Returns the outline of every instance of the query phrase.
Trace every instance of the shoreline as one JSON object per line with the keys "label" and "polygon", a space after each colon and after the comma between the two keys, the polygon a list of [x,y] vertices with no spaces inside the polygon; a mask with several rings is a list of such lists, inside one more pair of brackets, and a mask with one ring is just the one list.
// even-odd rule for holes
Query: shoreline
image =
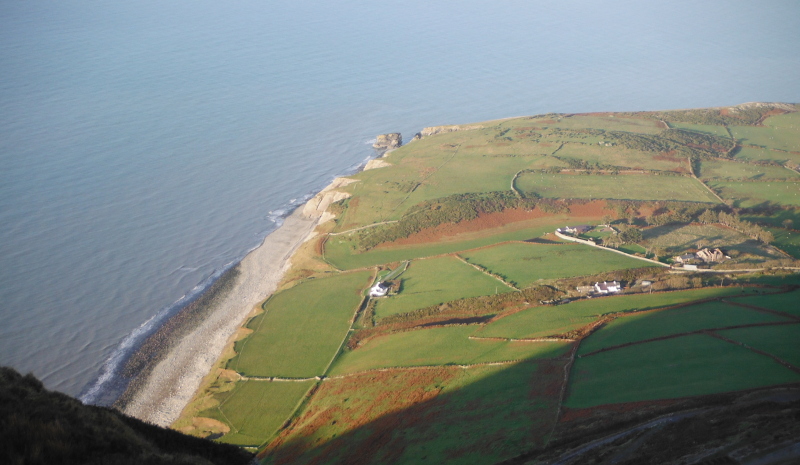
{"label": "shoreline", "polygon": [[[247,255],[235,267],[238,271],[229,287],[211,303],[202,321],[193,323],[194,327],[176,341],[156,365],[142,374],[144,379],[132,380],[133,388],[121,408],[124,413],[157,425],[167,427],[175,421],[195,394],[202,381],[217,361],[232,337],[255,307],[272,294],[290,265],[290,258],[298,247],[310,238],[321,219],[319,214],[312,213],[301,204],[288,216],[280,227],[266,236],[261,244]],[[329,185],[323,192],[331,190]]]}

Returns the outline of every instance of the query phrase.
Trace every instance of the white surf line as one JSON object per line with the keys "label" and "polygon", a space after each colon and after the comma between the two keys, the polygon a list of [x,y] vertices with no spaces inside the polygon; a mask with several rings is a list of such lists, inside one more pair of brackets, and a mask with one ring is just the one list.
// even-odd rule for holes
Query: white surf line
{"label": "white surf line", "polygon": [[521,290],[512,284],[504,280],[499,276],[495,275],[484,269],[476,265],[470,263],[457,254],[453,254],[455,257],[464,263],[474,268],[482,273],[495,279],[499,281],[505,285],[519,292]]}

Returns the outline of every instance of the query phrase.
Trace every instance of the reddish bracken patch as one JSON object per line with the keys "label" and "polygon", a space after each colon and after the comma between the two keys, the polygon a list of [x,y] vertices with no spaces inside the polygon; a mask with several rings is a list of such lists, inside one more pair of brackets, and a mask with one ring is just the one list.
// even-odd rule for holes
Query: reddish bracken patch
{"label": "reddish bracken patch", "polygon": [[569,206],[571,218],[572,217],[599,218],[607,214],[612,215],[614,214],[614,210],[608,208],[606,201],[602,200],[595,200],[580,204],[573,204]]}
{"label": "reddish bracken patch", "polygon": [[516,222],[545,217],[552,215],[537,208],[531,211],[516,209],[512,209],[501,212],[479,215],[476,219],[455,224],[452,223],[442,224],[433,228],[428,228],[410,236],[393,242],[381,244],[378,248],[393,247],[391,246],[421,244],[439,241],[443,238],[457,235],[463,233],[474,232],[497,227]]}

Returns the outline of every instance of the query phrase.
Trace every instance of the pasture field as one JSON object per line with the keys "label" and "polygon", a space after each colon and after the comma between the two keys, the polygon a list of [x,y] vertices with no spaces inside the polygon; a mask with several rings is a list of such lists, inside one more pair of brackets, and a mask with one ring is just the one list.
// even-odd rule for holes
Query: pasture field
{"label": "pasture field", "polygon": [[340,269],[351,269],[445,254],[455,253],[507,241],[518,241],[531,239],[549,233],[569,220],[569,215],[559,214],[541,218],[511,223],[501,226],[474,232],[461,233],[432,242],[423,242],[404,245],[383,245],[362,253],[355,253],[355,239],[350,235],[331,236],[325,244],[325,258]]}
{"label": "pasture field", "polygon": [[573,365],[567,398],[564,405],[573,408],[582,408],[606,404],[686,397],[741,390],[800,381],[800,374],[793,372],[772,359],[744,348],[707,335],[691,335],[641,344],[608,351],[577,359]]}
{"label": "pasture field", "polygon": [[787,206],[800,206],[800,181],[768,181],[764,182],[752,181],[720,181],[712,180],[707,184],[723,198],[733,200],[735,207],[747,208],[766,203],[774,203]]}
{"label": "pasture field", "polygon": [[785,312],[800,317],[800,289],[792,292],[775,294],[760,296],[756,296],[734,299],[733,302],[765,308]]}
{"label": "pasture field", "polygon": [[723,336],[745,344],[756,349],[761,350],[775,356],[784,361],[787,362],[800,369],[800,325],[800,321],[796,324],[773,327],[763,327],[745,328],[718,332]]}
{"label": "pasture field", "polygon": [[658,122],[651,119],[614,116],[610,113],[606,115],[598,114],[588,115],[584,114],[572,115],[565,117],[551,123],[542,123],[542,125],[553,127],[578,130],[588,128],[601,129],[611,131],[622,131],[638,133],[655,134],[664,130],[663,126]]}
{"label": "pasture field", "polygon": [[755,180],[759,181],[770,180],[798,180],[800,174],[787,168],[769,165],[757,165],[733,161],[713,160],[703,160],[701,163],[700,173],[696,173],[700,178],[707,179],[714,179],[712,178],[735,180]]}
{"label": "pasture field", "polygon": [[671,255],[679,255],[691,249],[699,249],[698,244],[712,248],[718,247],[738,259],[751,258],[760,260],[782,258],[779,254],[775,253],[758,241],[752,239],[732,229],[717,225],[673,224],[642,229],[643,244],[652,248],[663,248],[668,249]]}
{"label": "pasture field", "polygon": [[743,145],[753,145],[761,147],[772,148],[790,151],[800,151],[800,112],[780,115],[770,117],[764,121],[764,127],[748,126],[732,126],[730,129],[736,139]]}
{"label": "pasture field", "polygon": [[518,363],[514,365],[462,368],[442,367],[365,372],[341,378],[326,379],[299,419],[263,452],[264,464],[347,463],[355,451],[369,459],[370,463],[448,463],[454,461],[467,465],[496,463],[543,445],[556,420],[559,393],[562,384],[564,361]]}
{"label": "pasture field", "polygon": [[556,156],[564,158],[572,158],[586,161],[591,164],[608,165],[632,169],[643,169],[669,171],[678,171],[682,169],[688,172],[688,161],[684,158],[677,158],[639,151],[615,145],[610,147],[602,146],[595,143],[591,145],[576,143],[565,143]]}
{"label": "pasture field", "polygon": [[637,313],[618,318],[594,333],[581,342],[578,354],[584,354],[608,347],[676,334],[701,330],[759,323],[787,321],[786,318],[720,302],[709,302],[701,304],[660,311]]}
{"label": "pasture field", "polygon": [[316,381],[286,382],[238,381],[233,390],[216,395],[217,399],[221,401],[220,405],[205,411],[200,415],[221,421],[230,427],[230,432],[224,435],[220,440],[227,443],[246,446],[259,446],[274,435],[277,430],[289,416],[303,397]]}
{"label": "pasture field", "polygon": [[501,293],[513,290],[496,279],[466,264],[454,257],[439,257],[441,258],[425,259],[412,261],[401,277],[402,281],[401,290],[399,294],[377,299],[375,315],[379,318],[394,314],[407,312],[433,305],[459,299],[491,294],[496,292]]}
{"label": "pasture field", "polygon": [[581,244],[545,245],[529,243],[510,243],[463,253],[462,256],[468,261],[483,267],[522,288],[528,287],[540,280],[596,274],[603,271],[647,267],[648,263],[616,253]]}
{"label": "pasture field", "polygon": [[800,153],[793,152],[779,151],[762,148],[752,147],[743,147],[735,153],[735,158],[737,159],[749,161],[775,161],[784,164],[788,162],[798,164],[800,164]]}
{"label": "pasture field", "polygon": [[701,183],[689,177],[683,176],[629,175],[580,175],[533,173],[525,173],[517,179],[517,187],[525,193],[531,193],[548,198],[576,198],[632,200],[675,200],[714,203],[718,203],[717,199],[706,190]]}
{"label": "pasture field", "polygon": [[800,232],[783,229],[771,228],[767,228],[773,235],[775,239],[773,244],[796,259],[800,259]]}
{"label": "pasture field", "polygon": [[637,294],[586,299],[564,305],[535,307],[512,314],[488,324],[475,333],[476,337],[534,338],[563,333],[587,325],[604,314],[656,309],[704,299],[754,293],[751,288],[723,287],[721,288],[708,288],[647,294]]}
{"label": "pasture field", "polygon": [[362,271],[309,280],[275,295],[264,305],[264,312],[251,320],[246,326],[254,332],[236,344],[237,355],[228,362],[228,367],[247,376],[303,378],[321,375],[335,354],[350,326],[351,320],[361,299],[361,292],[370,284],[371,272]]}
{"label": "pasture field", "polygon": [[439,327],[396,333],[369,340],[364,346],[345,352],[337,360],[331,371],[332,376],[379,368],[441,365],[452,364],[468,364],[542,358],[552,358],[562,356],[572,346],[568,342],[516,342],[492,340],[468,339],[477,329],[473,324],[453,326]]}
{"label": "pasture field", "polygon": [[724,126],[710,125],[704,125],[670,121],[669,124],[672,128],[714,135],[727,138],[730,137]]}

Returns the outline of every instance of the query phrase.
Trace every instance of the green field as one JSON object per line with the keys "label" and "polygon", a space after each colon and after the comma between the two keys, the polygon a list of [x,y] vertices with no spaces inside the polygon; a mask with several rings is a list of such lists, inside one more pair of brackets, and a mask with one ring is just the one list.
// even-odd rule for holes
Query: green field
{"label": "green field", "polygon": [[781,181],[763,182],[745,182],[711,181],[707,184],[724,198],[733,200],[735,206],[745,208],[751,207],[766,203],[774,203],[789,206],[800,206],[800,182]]}
{"label": "green field", "polygon": [[800,322],[797,324],[773,327],[760,327],[721,331],[720,334],[735,341],[741,342],[756,349],[761,350],[777,357],[782,360],[791,364],[796,367],[800,368]]}
{"label": "green field", "polygon": [[325,243],[325,258],[340,269],[352,269],[425,257],[452,253],[486,246],[501,242],[531,239],[552,231],[570,219],[567,215],[553,215],[553,216],[515,223],[500,227],[469,234],[463,234],[432,243],[413,244],[400,246],[379,247],[362,253],[356,253],[354,239],[347,235],[333,236]]}
{"label": "green field", "polygon": [[791,292],[762,296],[757,296],[733,299],[733,302],[755,306],[789,313],[800,317],[800,290]]}
{"label": "green field", "polygon": [[790,255],[796,259],[800,259],[800,232],[792,231],[784,229],[771,228],[767,228],[773,235],[775,239],[772,243],[774,245]]}
{"label": "green field", "polygon": [[[610,313],[625,312],[654,309],[703,299],[742,294],[743,290],[739,288],[727,287],[729,288],[711,288],[650,294],[639,294],[587,299],[565,305],[536,307],[516,313],[492,322],[479,331],[474,335],[485,337],[534,338],[563,333],[581,327],[594,321],[598,316]],[[745,287],[744,291],[750,293],[753,291]]]}
{"label": "green field", "polygon": [[705,335],[691,335],[622,348],[577,359],[572,368],[568,397],[564,405],[573,408],[582,408],[606,404],[686,397],[741,390],[759,387],[800,381],[800,375],[784,367],[770,358],[733,344]]}
{"label": "green field", "polygon": [[417,309],[454,300],[491,294],[508,292],[513,290],[496,279],[466,264],[454,257],[441,257],[413,261],[401,277],[402,281],[401,290],[397,295],[376,299],[377,303],[375,314],[379,318],[394,314],[407,312]]}
{"label": "green field", "polygon": [[733,161],[713,160],[702,160],[700,171],[697,176],[706,179],[719,178],[733,180],[757,180],[761,181],[774,179],[781,180],[797,180],[800,175],[796,172],[782,167],[767,165],[757,165]]}
{"label": "green field", "polygon": [[734,126],[730,128],[734,136],[741,144],[792,151],[800,151],[800,112],[797,112],[783,115],[773,116],[764,121],[764,127],[748,126]]}
{"label": "green field", "polygon": [[623,168],[668,171],[677,171],[680,167],[688,171],[688,160],[681,158],[665,157],[654,154],[626,148],[619,146],[602,146],[595,143],[590,145],[572,142],[574,143],[565,143],[557,155],[564,159],[572,158],[585,161],[593,165],[610,165]]}
{"label": "green field", "polygon": [[400,463],[409,464],[457,462],[466,465],[497,463],[543,445],[555,423],[564,362],[521,363],[507,366],[486,366],[469,368],[443,367],[367,372],[341,378],[326,379],[292,429],[280,438],[276,445],[268,449],[263,464],[351,463],[355,455],[368,458],[370,463]]}
{"label": "green field", "polygon": [[647,267],[648,263],[616,253],[581,244],[545,245],[529,243],[510,243],[468,252],[462,254],[465,259],[487,269],[520,287],[527,287],[540,280],[596,274],[603,271]]}
{"label": "green field", "polygon": [[718,203],[717,199],[706,190],[701,183],[689,177],[683,176],[629,175],[579,175],[532,173],[525,173],[517,179],[517,187],[526,193],[531,193],[548,198],[624,199],[631,200],[675,200]]}
{"label": "green field", "polygon": [[735,153],[735,158],[748,161],[759,161],[763,160],[768,161],[774,161],[783,164],[789,162],[797,164],[800,164],[800,154],[793,152],[777,151],[763,148],[749,147],[743,147]]}
{"label": "green field", "polygon": [[332,376],[377,368],[458,364],[472,364],[488,362],[557,357],[563,355],[570,347],[570,343],[554,342],[517,342],[468,339],[475,331],[475,325],[459,325],[402,332],[376,338],[361,347],[344,353],[336,362],[331,372]]}
{"label": "green field", "polygon": [[305,378],[321,375],[335,354],[350,326],[350,322],[361,299],[361,291],[370,284],[371,272],[363,271],[310,280],[273,296],[264,307],[265,312],[252,319],[247,326],[255,332],[236,344],[237,355],[228,363],[228,367],[248,376]]}
{"label": "green field", "polygon": [[293,411],[301,399],[317,381],[285,382],[239,381],[233,390],[217,395],[221,401],[220,407],[204,411],[201,415],[222,421],[230,427],[230,432],[221,438],[221,442],[249,446],[259,446],[272,436]]}
{"label": "green field", "polygon": [[586,354],[603,348],[675,334],[690,332],[698,330],[768,322],[786,321],[785,318],[719,302],[710,302],[702,304],[654,312],[638,313],[618,318],[594,333],[582,342],[579,349],[579,354]]}

